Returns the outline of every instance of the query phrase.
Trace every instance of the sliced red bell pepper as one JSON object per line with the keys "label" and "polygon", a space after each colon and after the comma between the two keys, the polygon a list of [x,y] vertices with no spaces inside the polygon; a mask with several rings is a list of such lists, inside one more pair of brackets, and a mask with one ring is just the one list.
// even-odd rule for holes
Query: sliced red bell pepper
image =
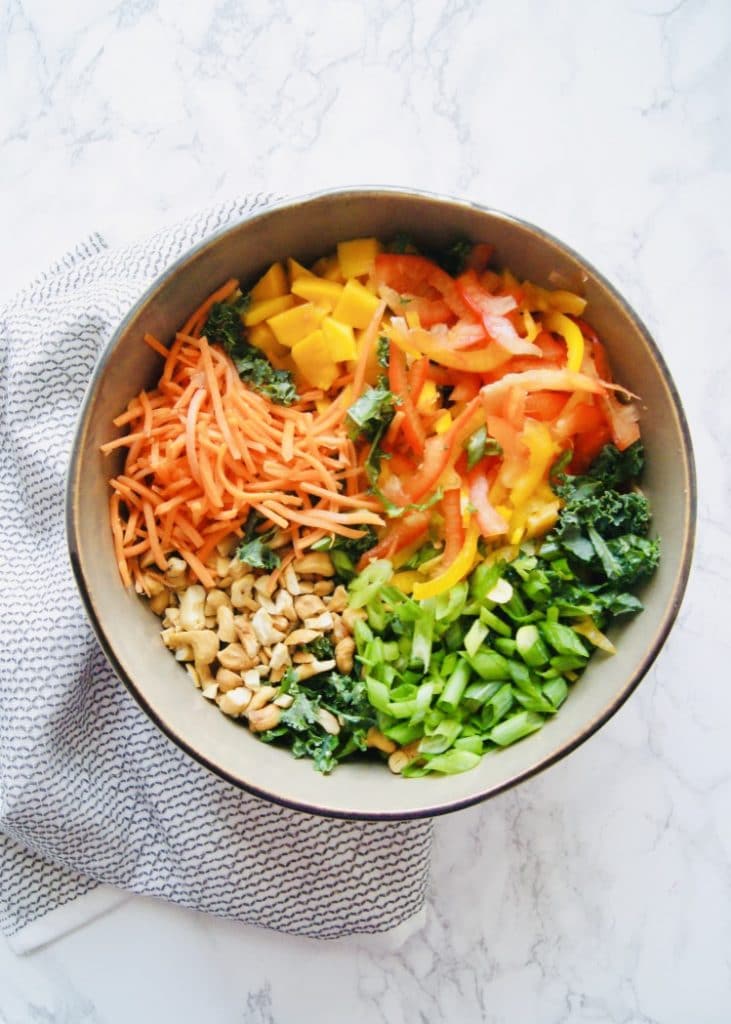
{"label": "sliced red bell pepper", "polygon": [[373,548],[363,554],[357,567],[361,572],[370,562],[380,558],[391,558],[399,551],[413,543],[427,533],[430,517],[426,511],[414,511],[393,522],[384,535]]}
{"label": "sliced red bell pepper", "polygon": [[489,499],[490,482],[484,467],[478,465],[473,468],[468,475],[468,484],[470,501],[474,508],[477,522],[482,536],[489,539],[504,534],[508,525],[493,506]]}
{"label": "sliced red bell pepper", "polygon": [[461,500],[461,488],[453,488],[445,491],[441,504],[441,509],[444,522],[444,529],[445,545],[440,568],[445,570],[452,562],[464,545],[464,530],[462,521]]}
{"label": "sliced red bell pepper", "polygon": [[411,399],[415,406],[418,402],[421,392],[426,381],[429,368],[429,361],[425,356],[411,364],[408,373],[408,382]]}
{"label": "sliced red bell pepper", "polygon": [[569,467],[570,472],[574,474],[581,474],[585,472],[600,452],[602,448],[612,440],[612,433],[608,423],[603,423],[594,430],[579,434],[574,438],[573,455]]}
{"label": "sliced red bell pepper", "polygon": [[405,357],[404,353],[395,343],[391,341],[389,360],[389,386],[391,391],[400,401],[400,411],[404,412],[404,417],[401,429],[409,445],[418,456],[424,452],[425,436],[424,427],[410,393]]}
{"label": "sliced red bell pepper", "polygon": [[477,243],[472,246],[471,251],[467,259],[467,267],[481,274],[486,269],[494,251],[494,247],[487,243]]}
{"label": "sliced red bell pepper", "polygon": [[422,256],[407,254],[389,254],[381,253],[376,257],[374,275],[377,282],[386,284],[403,294],[423,295],[426,288],[434,288],[458,318],[471,318],[470,310],[460,294],[453,278],[432,261]]}
{"label": "sliced red bell pepper", "polygon": [[568,399],[566,393],[547,391],[536,391],[526,396],[525,403],[525,415],[547,422],[555,420],[560,414]]}
{"label": "sliced red bell pepper", "polygon": [[401,505],[417,503],[434,488],[452,459],[455,463],[461,453],[463,443],[485,420],[480,397],[478,396],[466,405],[447,432],[441,435],[436,434],[427,438],[421,464],[416,472],[403,489]]}

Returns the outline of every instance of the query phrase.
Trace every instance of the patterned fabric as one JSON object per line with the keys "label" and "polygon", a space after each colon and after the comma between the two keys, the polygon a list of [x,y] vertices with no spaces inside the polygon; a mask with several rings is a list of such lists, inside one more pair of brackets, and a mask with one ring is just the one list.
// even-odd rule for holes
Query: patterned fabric
{"label": "patterned fabric", "polygon": [[428,875],[431,829],[429,822],[367,823],[322,819],[278,807],[239,791],[198,765],[160,734],[112,673],[86,621],[68,564],[63,521],[64,477],[77,412],[97,356],[126,311],[160,271],[187,248],[216,229],[267,204],[269,197],[260,196],[218,207],[139,244],[112,252],[95,236],[23,291],[0,315],[0,613],[0,927],[8,936],[104,882],[234,919],[292,933],[325,938],[391,929],[421,909]]}

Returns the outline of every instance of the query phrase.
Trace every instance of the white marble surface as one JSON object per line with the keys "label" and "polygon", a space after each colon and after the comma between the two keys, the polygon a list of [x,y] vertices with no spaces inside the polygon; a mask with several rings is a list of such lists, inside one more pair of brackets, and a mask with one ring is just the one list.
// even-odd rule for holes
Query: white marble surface
{"label": "white marble surface", "polygon": [[727,308],[731,261],[731,7],[727,0],[622,0],[618,2],[367,2],[108,0],[7,0],[0,8],[0,301],[89,232],[98,229],[113,243],[128,240],[222,197],[248,190],[299,193],[329,185],[386,182],[460,194],[534,220],[574,245],[620,286],[654,331],[680,387],[694,434],[700,481],[700,526],[694,574],[677,628],[639,692],[590,743],[542,776],[484,806],[438,821],[427,925],[401,952],[283,938],[137,898],[35,955],[17,959],[0,939],[0,1022],[95,1022],[162,1021],[262,1024],[360,1022],[668,1022],[705,1024],[731,1020],[731,771],[728,602],[731,571],[728,522],[731,365]]}

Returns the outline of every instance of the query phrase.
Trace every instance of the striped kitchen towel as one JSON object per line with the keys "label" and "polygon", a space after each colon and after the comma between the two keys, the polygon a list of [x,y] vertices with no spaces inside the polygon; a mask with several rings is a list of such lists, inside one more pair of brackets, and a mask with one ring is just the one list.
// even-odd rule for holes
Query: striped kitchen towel
{"label": "striped kitchen towel", "polygon": [[112,250],[97,236],[86,241],[0,310],[0,599],[3,642],[0,646],[0,927],[18,950],[30,949],[83,922],[121,897],[119,890],[155,896],[225,917],[299,935],[326,938],[387,931],[415,918],[423,906],[429,867],[431,828],[430,822],[353,822],[316,817],[275,806],[236,789],[198,765],[160,733],[113,674],[84,615],[68,563],[64,530],[64,479],[76,416],[96,358],[131,305],[169,263],[212,231],[264,207],[271,199],[261,196],[223,204],[134,246]]}

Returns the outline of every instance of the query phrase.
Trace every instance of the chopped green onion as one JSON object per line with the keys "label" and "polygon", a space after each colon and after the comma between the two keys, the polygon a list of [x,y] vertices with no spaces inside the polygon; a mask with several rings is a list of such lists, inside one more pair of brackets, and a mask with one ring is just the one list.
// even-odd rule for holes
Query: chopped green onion
{"label": "chopped green onion", "polygon": [[549,653],[542,640],[538,628],[534,625],[523,625],[517,631],[515,637],[518,652],[525,662],[532,667],[539,667],[547,663],[549,659]]}
{"label": "chopped green onion", "polygon": [[482,644],[489,632],[489,628],[478,619],[475,619],[464,638],[464,645],[465,649],[470,656],[474,656]]}
{"label": "chopped green onion", "polygon": [[488,738],[499,746],[504,747],[509,745],[540,729],[544,723],[544,718],[536,713],[528,711],[521,711],[509,717],[492,728]]}
{"label": "chopped green onion", "polygon": [[476,766],[481,759],[480,755],[467,750],[452,749],[444,753],[429,758],[425,767],[430,771],[435,771],[445,774],[456,774],[470,770]]}
{"label": "chopped green onion", "polygon": [[494,651],[481,649],[472,657],[468,659],[470,664],[476,673],[485,681],[498,681],[510,679],[509,665],[506,658]]}
{"label": "chopped green onion", "polygon": [[589,658],[589,652],[573,629],[557,622],[547,621],[541,624],[540,630],[545,640],[556,650],[559,655]]}
{"label": "chopped green onion", "polygon": [[446,714],[454,714],[457,709],[470,678],[470,665],[461,659],[450,676],[442,694],[437,701],[437,708]]}

